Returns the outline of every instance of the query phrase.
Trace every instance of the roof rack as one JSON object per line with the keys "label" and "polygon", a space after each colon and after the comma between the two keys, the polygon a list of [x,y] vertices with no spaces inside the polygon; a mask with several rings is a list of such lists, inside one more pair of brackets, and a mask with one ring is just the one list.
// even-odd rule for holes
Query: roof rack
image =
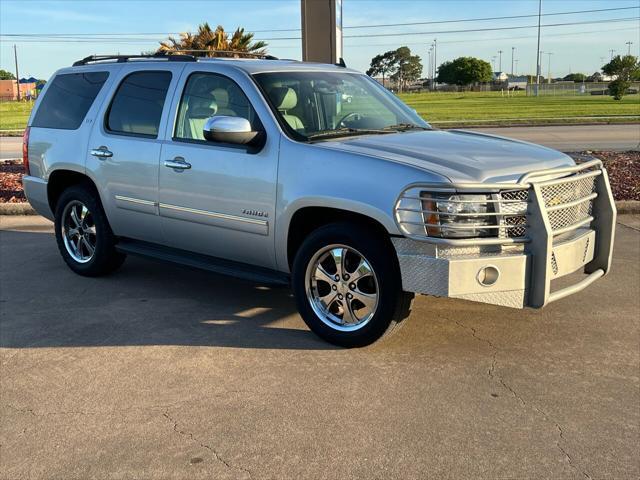
{"label": "roof rack", "polygon": [[166,50],[165,52],[171,55],[175,54],[190,53],[207,53],[206,58],[252,58],[270,60],[280,60],[276,57],[265,53],[260,53],[232,50],[206,50],[202,49],[198,50],[194,49],[177,49],[175,50]]}
{"label": "roof rack", "polygon": [[167,54],[160,52],[161,53],[133,55],[92,55],[84,58],[73,63],[73,66],[80,66],[104,61],[115,60],[119,63],[127,62],[132,59],[165,59],[168,61],[197,61],[196,57],[192,55],[176,54]]}
{"label": "roof rack", "polygon": [[188,53],[207,53],[207,58],[251,58],[269,60],[278,60],[278,57],[263,53],[256,53],[233,50],[168,50],[162,52],[158,52],[151,54],[127,55],[92,55],[84,58],[73,63],[73,66],[80,66],[105,61],[115,60],[119,63],[126,62],[132,59],[165,59],[168,61],[197,61],[199,58]]}

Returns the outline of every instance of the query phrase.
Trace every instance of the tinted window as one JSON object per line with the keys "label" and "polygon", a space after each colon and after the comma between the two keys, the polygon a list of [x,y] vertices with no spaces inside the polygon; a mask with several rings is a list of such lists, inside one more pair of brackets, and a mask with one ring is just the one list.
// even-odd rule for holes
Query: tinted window
{"label": "tinted window", "polygon": [[166,96],[171,79],[171,73],[166,71],[144,71],[131,74],[122,81],[113,99],[107,115],[106,128],[112,132],[157,137],[163,108]]}
{"label": "tinted window", "polygon": [[207,119],[214,116],[229,116],[246,118],[253,126],[257,121],[257,117],[246,96],[235,82],[228,78],[217,74],[203,73],[194,73],[189,78],[184,90],[179,109],[174,138],[204,141],[203,128]]}
{"label": "tinted window", "polygon": [[89,72],[87,73],[61,74],[56,76],[48,87],[45,95],[41,102],[32,124],[35,127],[63,129],[78,129],[97,95],[108,77],[108,72]]}

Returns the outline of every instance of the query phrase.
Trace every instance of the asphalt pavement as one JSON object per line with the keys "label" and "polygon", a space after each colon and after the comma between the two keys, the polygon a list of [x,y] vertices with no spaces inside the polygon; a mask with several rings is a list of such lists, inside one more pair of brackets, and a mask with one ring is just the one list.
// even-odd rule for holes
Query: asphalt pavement
{"label": "asphalt pavement", "polygon": [[131,257],[119,271],[109,277],[90,279],[74,275],[59,257],[49,224],[41,218],[5,217],[0,218],[0,477],[4,479],[160,478],[164,479],[245,478],[472,478],[635,479],[639,478],[640,400],[640,217],[620,216],[612,273],[585,291],[540,310],[515,310],[461,301],[419,296],[407,324],[392,338],[368,348],[353,350],[335,349],[308,332],[288,291]]}
{"label": "asphalt pavement", "polygon": [[523,140],[539,144],[565,152],[573,152],[587,150],[621,151],[636,150],[640,149],[640,124],[613,124],[611,125],[567,125],[520,127],[490,128],[473,128],[472,130]]}
{"label": "asphalt pavement", "polygon": [[[529,127],[471,128],[473,130],[514,138],[540,144],[563,151],[568,152],[587,150],[631,150],[640,148],[640,124],[613,124],[607,125],[537,126]],[[0,137],[0,159],[17,158],[22,157],[22,139],[17,137]]]}

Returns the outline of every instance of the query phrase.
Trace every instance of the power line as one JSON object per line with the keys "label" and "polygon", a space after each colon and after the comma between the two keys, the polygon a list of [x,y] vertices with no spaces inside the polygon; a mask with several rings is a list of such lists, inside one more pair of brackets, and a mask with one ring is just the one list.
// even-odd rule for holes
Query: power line
{"label": "power line", "polygon": [[[517,19],[538,17],[537,13],[526,15],[500,16],[492,17],[470,18],[447,20],[385,24],[362,25],[354,26],[345,26],[344,29],[356,29],[407,26],[439,24],[485,21]],[[93,36],[97,35],[104,36],[162,36],[179,35],[183,32],[147,32],[117,33],[113,32],[97,33],[15,33],[1,34],[1,36],[12,37],[35,37],[78,36]],[[640,6],[623,7],[599,9],[581,10],[562,12],[545,13],[540,16],[554,16],[627,10],[636,9],[640,9]],[[295,32],[301,31],[300,27],[295,29],[288,29],[244,30],[254,33]],[[299,39],[297,37],[285,39]]]}
{"label": "power line", "polygon": [[[30,37],[28,39],[18,40],[15,34],[12,38],[16,41],[20,42],[43,43],[55,42],[58,43],[90,43],[94,42],[111,43],[147,43],[158,41],[154,39],[126,38],[108,38],[101,36],[105,34],[94,34],[95,36],[91,38],[85,37],[79,37],[74,34],[64,34],[55,37],[55,39],[37,40]],[[348,35],[343,38],[369,38],[394,37],[418,35],[437,35],[457,33],[473,33],[495,31],[504,31],[524,29],[537,28],[537,25],[525,25],[521,26],[499,27],[473,29],[447,30],[421,32],[411,32],[379,34]],[[638,21],[640,17],[627,17],[623,18],[607,19],[589,21],[548,24],[541,25],[541,27],[555,27],[594,24],[626,22],[631,21]],[[255,40],[269,41],[292,40],[300,40],[302,37],[274,37],[272,38],[263,38]],[[0,34],[0,38],[11,36],[8,34]]]}
{"label": "power line", "polygon": [[[382,37],[392,37],[418,35],[429,35],[451,33],[483,32],[486,31],[499,31],[523,29],[533,28],[537,28],[539,25],[526,25],[524,26],[496,27],[491,28],[469,29],[438,31],[412,32],[396,33],[371,34],[357,35],[352,35],[344,36],[344,38],[359,38]],[[624,17],[626,18],[621,18],[591,21],[573,22],[550,24],[542,24],[541,27],[552,27],[578,25],[621,22],[622,21],[639,20],[640,17]],[[273,39],[264,39],[267,40],[275,40]],[[291,39],[298,39],[296,38],[288,38]]]}
{"label": "power line", "polygon": [[[493,17],[471,18],[448,20],[417,22],[386,24],[351,26],[344,27],[344,29],[351,29],[374,28],[387,27],[410,26],[421,25],[438,24],[455,23],[499,20],[529,18],[538,17],[538,14],[528,14],[526,15],[502,16]],[[640,6],[636,6],[632,7],[624,7],[573,11],[549,13],[542,14],[543,17],[548,16],[570,15],[575,14],[590,13],[625,10],[636,9],[640,8]]]}

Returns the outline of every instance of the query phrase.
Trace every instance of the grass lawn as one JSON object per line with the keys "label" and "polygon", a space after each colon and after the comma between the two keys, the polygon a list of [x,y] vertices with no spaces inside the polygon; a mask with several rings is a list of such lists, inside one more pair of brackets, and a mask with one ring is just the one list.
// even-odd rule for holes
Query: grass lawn
{"label": "grass lawn", "polygon": [[[554,122],[579,123],[587,121],[598,121],[598,117],[613,117],[605,121],[640,121],[640,95],[628,95],[621,101],[616,101],[608,96],[553,96],[527,97],[524,92],[517,92],[511,97],[501,96],[500,92],[471,92],[467,93],[414,93],[403,94],[399,97],[428,121],[437,126],[452,126],[456,124],[512,124],[516,123],[541,124]],[[0,102],[0,130],[20,130],[24,128],[28,119],[33,102]]]}
{"label": "grass lawn", "polygon": [[587,121],[591,118],[605,116],[636,116],[635,120],[640,120],[640,94],[625,96],[622,101],[616,101],[608,96],[553,96],[527,97],[524,92],[517,92],[511,97],[501,96],[500,92],[471,92],[469,93],[410,93],[399,95],[402,100],[417,111],[424,118],[433,124],[445,126],[450,122],[483,124],[488,121],[495,123],[512,123],[516,120],[528,123],[546,123],[566,119],[571,122]]}
{"label": "grass lawn", "polygon": [[23,130],[25,127],[29,117],[34,102],[20,101],[22,102],[13,101],[9,102],[4,102],[0,103],[0,130]]}

